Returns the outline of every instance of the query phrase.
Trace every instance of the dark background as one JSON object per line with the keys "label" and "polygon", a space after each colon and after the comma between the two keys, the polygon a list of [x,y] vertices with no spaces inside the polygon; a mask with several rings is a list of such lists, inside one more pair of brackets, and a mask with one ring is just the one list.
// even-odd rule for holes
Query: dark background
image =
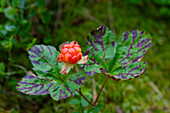
{"label": "dark background", "polygon": [[[25,73],[33,68],[28,58],[27,50],[35,44],[46,44],[54,46],[58,49],[59,44],[66,41],[76,41],[80,44],[82,48],[85,47],[85,38],[92,29],[95,29],[102,25],[107,25],[114,33],[117,39],[124,31],[131,31],[137,29],[146,31],[150,33],[152,37],[152,45],[149,51],[142,60],[148,63],[147,71],[138,78],[127,81],[119,81],[117,82],[110,79],[101,94],[98,103],[102,105],[101,112],[108,113],[121,113],[121,111],[127,113],[166,113],[170,112],[170,35],[170,0],[0,0],[0,78],[0,112],[5,113],[55,113],[66,112],[70,113],[74,112],[77,113],[82,112],[80,105],[75,102],[80,100],[78,96],[71,97],[57,102],[52,99],[49,95],[39,96],[29,96],[17,91],[16,88],[17,82],[27,74]],[[82,90],[84,94],[92,99],[94,92],[99,90],[103,81],[104,76],[97,76],[87,78],[83,87]],[[82,108],[86,111],[89,106]]]}

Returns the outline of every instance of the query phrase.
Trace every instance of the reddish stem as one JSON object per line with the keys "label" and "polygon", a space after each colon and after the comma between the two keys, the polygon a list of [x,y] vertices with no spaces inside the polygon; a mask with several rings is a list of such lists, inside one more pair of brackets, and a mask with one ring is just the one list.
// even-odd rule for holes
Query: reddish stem
{"label": "reddish stem", "polygon": [[88,102],[93,108],[93,104],[82,94],[81,89],[80,87],[78,91],[76,88],[76,91]]}
{"label": "reddish stem", "polygon": [[[79,90],[75,89],[87,102],[93,107],[93,104],[82,94],[81,89],[80,87]],[[77,72],[75,66],[74,65],[74,70],[76,74]]]}
{"label": "reddish stem", "polygon": [[108,77],[106,77],[102,86],[95,100],[93,104],[93,106],[95,106],[102,91],[108,79]]}
{"label": "reddish stem", "polygon": [[[108,77],[106,77],[102,86],[93,104],[82,94],[81,89],[80,87],[78,91],[76,88],[76,91],[89,103],[93,108],[95,106],[102,91],[108,79]],[[75,66],[74,67],[75,73],[77,73]]]}
{"label": "reddish stem", "polygon": [[77,72],[75,66],[74,65],[74,70],[76,74]]}

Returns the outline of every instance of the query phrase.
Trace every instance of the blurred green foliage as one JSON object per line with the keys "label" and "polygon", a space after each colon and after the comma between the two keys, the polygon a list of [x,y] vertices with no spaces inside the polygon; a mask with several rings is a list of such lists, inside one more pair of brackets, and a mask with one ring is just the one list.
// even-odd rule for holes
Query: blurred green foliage
{"label": "blurred green foliage", "polygon": [[[141,113],[145,112],[162,113],[170,112],[170,68],[170,54],[169,50],[170,46],[170,28],[169,30],[170,22],[170,0],[100,0],[0,0],[0,60],[0,112],[4,113],[8,112],[13,113],[52,113],[69,112],[67,113],[96,112],[100,111],[107,113],[121,112],[122,111],[126,113]],[[117,82],[112,80],[109,80],[99,99],[99,104],[93,109],[79,97],[72,97],[58,102],[51,99],[48,95],[40,96],[29,96],[22,94],[15,89],[17,83],[32,67],[26,51],[35,44],[47,44],[55,46],[58,50],[58,45],[65,41],[70,40],[68,41],[76,40],[83,47],[85,47],[85,43],[84,39],[91,30],[104,24],[106,25],[118,36],[127,30],[131,31],[135,29],[144,30],[150,33],[152,37],[152,45],[150,51],[145,55],[144,59],[148,64],[148,70],[140,77],[127,81],[121,81]],[[86,78],[85,84],[81,91],[92,101],[96,91],[98,92],[105,76],[99,75],[92,77]]]}

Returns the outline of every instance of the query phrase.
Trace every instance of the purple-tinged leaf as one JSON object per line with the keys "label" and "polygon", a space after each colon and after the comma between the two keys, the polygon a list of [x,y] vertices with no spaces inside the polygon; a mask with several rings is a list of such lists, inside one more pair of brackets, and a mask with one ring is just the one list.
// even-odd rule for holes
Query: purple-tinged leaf
{"label": "purple-tinged leaf", "polygon": [[29,57],[34,67],[33,69],[36,71],[37,75],[41,76],[42,77],[46,77],[50,79],[55,79],[59,76],[57,76],[61,70],[61,64],[56,61],[56,59],[59,54],[59,53],[55,48],[51,46],[39,45],[35,45],[35,46],[29,49],[28,54],[29,52]]}
{"label": "purple-tinged leaf", "polygon": [[77,73],[70,75],[67,79],[67,80],[75,82],[77,85],[82,86],[80,85],[84,84],[85,78],[84,73]]}
{"label": "purple-tinged leaf", "polygon": [[58,101],[65,98],[72,96],[74,96],[74,94],[76,94],[75,88],[76,89],[77,89],[81,86],[79,84],[78,86],[75,82],[68,80],[70,81],[68,81],[63,84],[59,84],[54,82],[54,86],[56,87],[49,91],[52,92],[50,94],[53,99]]}
{"label": "purple-tinged leaf", "polygon": [[73,74],[68,77],[66,78],[68,79],[66,79],[64,84],[59,84],[56,82],[54,82],[54,86],[56,87],[52,88],[50,89],[52,89],[50,94],[53,99],[58,101],[59,100],[63,99],[64,98],[70,97],[71,96],[75,96],[73,95],[77,93],[76,92],[75,89],[79,89],[84,82],[85,78],[83,73],[77,73]]}
{"label": "purple-tinged leaf", "polygon": [[40,79],[36,76],[32,74],[32,75],[30,74],[26,76],[21,80],[19,81],[17,86],[17,90],[23,93],[31,95],[41,95],[50,94],[53,99],[58,101],[59,100],[72,96],[77,93],[76,92],[75,89],[79,89],[83,83],[85,79],[85,78],[82,73],[79,73],[79,75],[75,74],[72,75],[66,79],[66,81],[62,83],[60,82],[54,81],[56,80],[52,80],[45,78],[47,79]]}
{"label": "purple-tinged leaf", "polygon": [[35,74],[30,74],[26,76],[20,81],[19,81],[17,86],[17,90],[22,92],[23,93],[31,95],[39,95],[50,94],[53,99],[58,101],[59,100],[72,96],[77,93],[76,92],[75,89],[77,89],[81,87],[85,78],[82,74],[76,75],[72,75],[67,79],[65,80],[63,79],[61,73],[60,75],[61,68],[62,63],[58,63],[56,60],[56,59],[59,54],[59,53],[54,47],[50,46],[41,45],[37,45],[28,50],[30,60],[34,67],[33,69],[35,70],[38,76],[34,75]]}
{"label": "purple-tinged leaf", "polygon": [[45,79],[38,79],[37,76],[32,75],[28,75],[26,76],[19,81],[17,86],[17,90],[22,92],[23,93],[31,95],[43,95],[48,94],[50,93],[49,89],[53,86],[54,82],[53,80]]}
{"label": "purple-tinged leaf", "polygon": [[65,85],[61,84],[55,86],[57,87],[53,90],[52,90],[50,94],[53,99],[58,101],[65,98],[72,96],[74,96],[71,90],[66,87]]}
{"label": "purple-tinged leaf", "polygon": [[84,75],[83,77],[75,79],[76,80],[73,80],[76,84],[81,86],[83,83],[84,85],[85,77]]}
{"label": "purple-tinged leaf", "polygon": [[76,74],[70,75],[66,81],[62,83],[60,82],[54,81],[56,80],[52,80],[45,78],[47,79],[39,79],[36,75],[32,74],[30,74],[26,76],[21,80],[19,81],[17,86],[17,90],[22,92],[23,93],[31,95],[39,95],[50,94],[54,100],[58,100],[57,101],[74,95],[75,93],[75,89],[79,89],[85,79],[85,78],[82,73],[78,73],[78,75]]}
{"label": "purple-tinged leaf", "polygon": [[131,33],[127,31],[120,37],[119,37],[117,42],[115,42],[115,39],[113,33],[104,25],[95,30],[92,31],[87,38],[87,42],[86,42],[88,49],[85,54],[88,54],[90,60],[86,63],[88,64],[84,64],[81,68],[84,69],[86,74],[91,76],[96,73],[102,73],[110,78],[114,80],[119,80],[123,79],[124,80],[131,79],[137,77],[142,74],[143,74],[146,69],[146,63],[140,62],[143,57],[151,46],[151,36],[147,33],[143,31],[141,31],[135,30]]}

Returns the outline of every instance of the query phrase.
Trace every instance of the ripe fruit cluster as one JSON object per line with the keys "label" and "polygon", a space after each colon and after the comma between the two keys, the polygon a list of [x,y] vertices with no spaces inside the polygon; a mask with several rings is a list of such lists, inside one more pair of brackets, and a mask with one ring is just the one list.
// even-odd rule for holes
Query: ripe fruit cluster
{"label": "ripe fruit cluster", "polygon": [[61,53],[58,57],[57,60],[59,63],[63,62],[71,64],[75,64],[76,63],[80,60],[82,59],[81,47],[80,46],[76,41],[73,41],[68,44],[64,44],[62,48]]}

